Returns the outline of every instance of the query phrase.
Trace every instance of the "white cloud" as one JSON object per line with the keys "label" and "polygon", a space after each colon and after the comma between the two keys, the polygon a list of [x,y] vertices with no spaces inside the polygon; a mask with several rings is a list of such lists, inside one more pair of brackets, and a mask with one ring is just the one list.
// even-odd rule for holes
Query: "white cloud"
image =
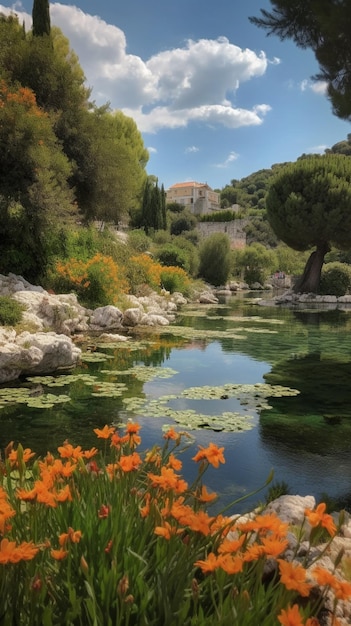
{"label": "white cloud", "polygon": [[[107,23],[98,16],[85,13],[79,8],[58,3],[50,3],[51,23],[58,26],[68,38],[71,46],[78,56],[89,86],[93,88],[92,97],[99,105],[109,101],[113,108],[120,109],[133,118],[142,132],[155,132],[160,129],[186,127],[191,121],[214,126],[220,125],[230,128],[261,124],[264,116],[271,108],[266,104],[258,104],[249,110],[235,106],[232,101],[241,83],[265,74],[268,63],[277,64],[279,59],[268,61],[264,52],[257,54],[249,49],[243,49],[233,44],[224,36],[215,40],[203,39],[196,41],[188,40],[184,46],[160,52],[146,60],[127,52],[127,44],[124,32],[116,26]],[[20,11],[21,5],[17,3],[16,8],[20,21],[25,19],[26,25],[30,27],[31,17]],[[9,13],[9,9],[0,5],[0,11]]]}
{"label": "white cloud", "polygon": [[195,146],[190,146],[186,148],[185,151],[186,154],[192,153],[196,153],[199,152],[199,148]]}
{"label": "white cloud", "polygon": [[323,81],[313,81],[306,79],[304,79],[300,84],[300,90],[304,92],[304,91],[308,90],[312,91],[318,95],[326,95],[327,91],[327,82]]}
{"label": "white cloud", "polygon": [[154,154],[158,152],[156,148],[150,146],[150,147],[147,148],[147,149],[150,154]]}
{"label": "white cloud", "polygon": [[321,145],[314,146],[308,149],[307,152],[309,154],[324,154],[326,149],[330,146],[328,146],[323,144]]}
{"label": "white cloud", "polygon": [[215,164],[215,167],[225,169],[223,168],[227,168],[233,161],[237,160],[239,156],[236,152],[232,151],[231,151],[225,161],[221,163]]}

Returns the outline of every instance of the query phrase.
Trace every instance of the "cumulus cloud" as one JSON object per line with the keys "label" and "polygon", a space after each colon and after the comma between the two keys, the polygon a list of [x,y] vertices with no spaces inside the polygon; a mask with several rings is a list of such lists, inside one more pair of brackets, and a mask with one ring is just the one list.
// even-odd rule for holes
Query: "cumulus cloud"
{"label": "cumulus cloud", "polygon": [[226,159],[221,163],[215,164],[215,167],[220,168],[227,168],[233,161],[237,160],[239,156],[236,152],[232,151],[231,151]]}
{"label": "cumulus cloud", "polygon": [[147,147],[147,149],[150,154],[154,154],[157,153],[157,149],[155,147],[149,146],[151,147]]}
{"label": "cumulus cloud", "polygon": [[199,148],[195,146],[190,146],[186,148],[185,151],[186,154],[193,153],[197,153],[199,150]]}
{"label": "cumulus cloud", "polygon": [[[279,59],[268,60],[264,52],[257,53],[249,49],[242,49],[232,43],[224,36],[215,40],[201,39],[197,41],[189,40],[181,47],[163,51],[145,60],[128,52],[125,34],[119,27],[107,23],[97,15],[90,15],[75,6],[51,3],[50,8],[52,24],[60,27],[78,56],[89,86],[93,88],[92,98],[99,104],[109,101],[113,108],[120,109],[135,120],[141,132],[155,132],[163,128],[180,128],[194,122],[215,126],[220,125],[230,128],[261,124],[264,116],[271,108],[266,104],[258,104],[250,110],[237,107],[233,102],[240,84],[265,74],[268,63],[277,64]],[[16,3],[16,13],[30,27],[31,17],[21,11],[21,5]],[[9,12],[9,8],[0,6],[0,11]]]}

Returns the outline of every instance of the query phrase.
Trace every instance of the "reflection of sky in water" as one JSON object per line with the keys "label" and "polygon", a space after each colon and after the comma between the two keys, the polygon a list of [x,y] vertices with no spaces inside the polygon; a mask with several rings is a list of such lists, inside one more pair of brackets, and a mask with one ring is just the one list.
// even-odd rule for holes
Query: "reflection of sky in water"
{"label": "reflection of sky in water", "polygon": [[[220,495],[220,502],[215,505],[217,512],[224,505],[262,486],[273,467],[275,474],[274,481],[285,482],[289,485],[291,493],[310,494],[320,497],[325,492],[334,497],[351,494],[351,458],[348,442],[351,438],[350,420],[345,415],[345,407],[351,406],[351,398],[348,393],[349,372],[347,366],[337,366],[338,359],[347,365],[351,357],[351,334],[347,328],[348,318],[344,318],[344,326],[330,323],[323,317],[320,326],[310,325],[309,320],[297,321],[291,312],[260,307],[260,319],[245,317],[245,323],[262,329],[262,318],[268,316],[270,329],[279,328],[279,334],[250,333],[242,340],[228,339],[212,341],[206,337],[172,349],[159,360],[155,357],[155,364],[174,369],[177,373],[169,379],[157,378],[142,385],[134,380],[129,395],[142,394],[147,401],[170,395],[178,395],[188,387],[219,386],[226,384],[252,384],[265,382],[264,375],[275,372],[279,384],[285,362],[286,378],[282,384],[293,387],[307,378],[305,397],[287,398],[275,404],[275,420],[271,419],[274,411],[265,411],[260,418],[254,409],[242,406],[236,398],[209,400],[191,400],[184,398],[169,401],[169,407],[179,409],[194,409],[199,413],[210,415],[231,412],[253,415],[256,426],[251,430],[239,433],[215,432],[203,429],[191,432],[195,442],[180,457],[183,461],[183,475],[189,483],[196,477],[197,467],[191,460],[200,445],[205,447],[211,442],[224,447],[226,463],[217,469],[210,468],[203,479],[206,486]],[[0,448],[4,447],[12,439],[36,450],[42,445],[44,455],[47,449],[54,450],[66,438],[76,445],[91,447],[97,443],[93,429],[107,424],[124,422],[132,416],[120,398],[111,399],[91,398],[90,389],[82,385],[72,396],[72,401],[66,405],[43,411],[29,409],[22,405],[1,414]],[[309,354],[312,345],[331,358],[331,368],[321,360],[316,378],[328,395],[328,413],[344,411],[341,426],[324,423],[320,402],[321,390],[312,385],[313,361],[298,378],[297,360],[291,360],[291,354]],[[141,417],[137,420],[142,424],[142,450],[163,443],[162,427],[166,422],[181,431],[182,427],[174,423],[171,418]],[[264,498],[263,492],[235,506],[231,512],[246,510]],[[87,364],[84,371],[99,374],[99,369],[109,369],[109,360],[101,365]],[[243,322],[228,319],[228,324],[243,326]],[[274,325],[273,320],[280,317],[286,323]],[[119,365],[117,356],[111,368],[118,369]],[[206,327],[210,328],[216,321],[206,320]],[[326,385],[320,379],[320,372],[325,374]],[[329,391],[333,371],[333,389]],[[142,351],[138,363],[143,364]],[[128,378],[121,377],[122,382],[128,382]],[[201,323],[194,317],[193,324]]]}

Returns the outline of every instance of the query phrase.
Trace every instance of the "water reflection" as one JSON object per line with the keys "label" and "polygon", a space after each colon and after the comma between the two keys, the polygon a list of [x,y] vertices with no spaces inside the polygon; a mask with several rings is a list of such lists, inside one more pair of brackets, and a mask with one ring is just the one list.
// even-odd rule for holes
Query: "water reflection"
{"label": "water reflection", "polygon": [[[193,386],[219,386],[227,383],[252,385],[263,382],[299,389],[299,396],[269,398],[271,409],[251,410],[254,428],[246,432],[215,432],[203,429],[193,432],[195,444],[182,455],[185,476],[190,482],[197,470],[191,460],[199,445],[207,446],[210,441],[225,447],[226,465],[218,470],[211,470],[206,477],[206,485],[220,493],[220,507],[263,484],[273,466],[277,480],[287,482],[293,493],[310,494],[320,497],[327,492],[330,497],[347,500],[351,484],[351,384],[351,313],[343,311],[292,310],[257,306],[249,299],[234,297],[224,305],[203,308],[198,311],[184,309],[175,324],[187,330],[196,328],[196,335],[182,336],[172,327],[148,334],[142,343],[136,341],[131,345],[95,348],[109,356],[108,361],[85,363],[75,371],[95,375],[97,388],[102,381],[126,383],[126,388],[121,397],[94,397],[92,387],[78,380],[63,389],[54,389],[52,393],[69,393],[71,402],[48,409],[31,409],[24,405],[10,405],[0,410],[0,448],[4,448],[10,440],[18,441],[42,454],[54,449],[66,439],[89,448],[97,442],[92,430],[107,423],[122,424],[130,417],[140,420],[142,427],[143,449],[162,441],[162,425],[173,422],[168,416],[154,417],[131,413],[123,402],[124,397],[156,399],[169,394],[179,395],[183,390]],[[187,400],[183,398],[173,401],[184,409],[196,405],[196,411],[210,415],[222,411],[249,411],[234,398],[210,400]],[[131,372],[134,365],[144,365],[151,369],[158,367],[171,368],[177,373],[167,380],[155,379],[145,383]],[[243,511],[258,501],[256,497],[236,508]],[[28,387],[27,380],[12,385]],[[115,373],[122,370],[130,372],[122,377]]]}

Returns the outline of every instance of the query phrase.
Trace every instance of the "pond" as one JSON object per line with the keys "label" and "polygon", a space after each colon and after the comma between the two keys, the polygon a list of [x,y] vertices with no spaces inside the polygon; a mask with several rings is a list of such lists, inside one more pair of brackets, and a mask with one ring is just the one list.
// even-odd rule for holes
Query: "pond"
{"label": "pond", "polygon": [[[130,418],[142,424],[142,450],[161,443],[166,424],[192,435],[192,443],[182,454],[184,476],[190,483],[198,470],[192,460],[200,445],[205,447],[211,442],[224,447],[226,463],[218,469],[210,468],[204,480],[207,487],[217,492],[219,500],[211,511],[215,512],[263,485],[270,472],[274,469],[274,482],[287,484],[290,493],[331,499],[338,506],[350,506],[351,499],[351,311],[305,308],[294,309],[260,306],[249,296],[236,295],[221,304],[198,308],[188,305],[181,310],[174,324],[140,335],[136,334],[125,342],[103,344],[93,338],[85,348],[81,366],[72,371],[46,377],[35,376],[0,387],[0,449],[4,448],[11,440],[42,454],[55,450],[67,438],[72,444],[90,447],[98,443],[92,429],[112,424],[119,428]],[[265,490],[234,505],[232,512],[247,510],[265,497]]]}

